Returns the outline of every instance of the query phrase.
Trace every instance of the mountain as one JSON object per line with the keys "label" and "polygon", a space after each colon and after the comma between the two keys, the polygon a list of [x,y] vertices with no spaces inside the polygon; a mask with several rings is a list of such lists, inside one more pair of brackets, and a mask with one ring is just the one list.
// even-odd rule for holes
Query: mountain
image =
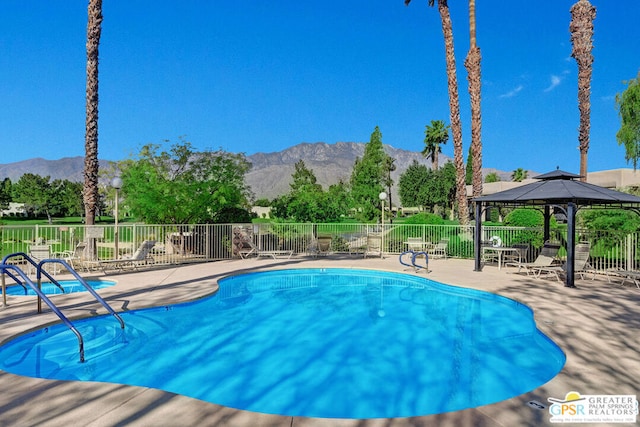
{"label": "mountain", "polygon": [[[325,188],[340,181],[348,182],[356,158],[364,156],[365,143],[351,142],[340,142],[333,144],[318,142],[314,143],[302,143],[278,152],[264,153],[257,153],[247,156],[248,161],[252,163],[252,168],[245,177],[257,200],[262,197],[270,199],[288,192],[295,163],[302,159],[309,170],[313,170],[319,183]],[[9,178],[15,183],[24,173],[32,173],[42,176],[48,176],[52,179],[65,179],[77,182],[83,182],[84,157],[72,157],[55,160],[36,158],[8,164],[0,164],[0,179]],[[385,145],[385,152],[395,159],[396,170],[392,174],[393,182],[397,184],[400,176],[414,160],[429,167],[431,163],[430,158],[424,158],[421,153],[399,149]],[[484,174],[495,172],[504,180],[510,180],[510,173],[499,171],[495,169],[485,169]],[[392,189],[392,202],[399,202],[396,185]],[[452,159],[441,154],[438,161],[441,165]],[[107,165],[109,161],[101,161],[101,165]]]}

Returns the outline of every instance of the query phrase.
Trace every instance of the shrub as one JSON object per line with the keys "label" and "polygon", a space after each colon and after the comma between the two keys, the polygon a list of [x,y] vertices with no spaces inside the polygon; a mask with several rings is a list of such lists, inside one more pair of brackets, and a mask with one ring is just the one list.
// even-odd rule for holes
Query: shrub
{"label": "shrub", "polygon": [[443,225],[445,221],[439,216],[434,214],[428,213],[419,213],[408,218],[403,222],[406,224],[422,224]]}

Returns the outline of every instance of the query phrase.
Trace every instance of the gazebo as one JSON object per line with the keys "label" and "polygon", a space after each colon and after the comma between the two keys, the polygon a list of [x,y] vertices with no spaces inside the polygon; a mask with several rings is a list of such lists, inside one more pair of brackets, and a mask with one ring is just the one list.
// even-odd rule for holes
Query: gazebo
{"label": "gazebo", "polygon": [[632,209],[640,214],[640,197],[575,180],[581,176],[566,172],[559,169],[548,173],[534,177],[538,182],[531,183],[490,195],[483,196],[472,199],[475,206],[475,233],[474,237],[475,249],[475,271],[481,271],[482,213],[487,207],[520,207],[531,206],[544,208],[544,240],[549,239],[549,232],[551,208],[559,209],[567,216],[567,266],[565,287],[575,287],[574,280],[576,213],[581,207],[618,208]]}

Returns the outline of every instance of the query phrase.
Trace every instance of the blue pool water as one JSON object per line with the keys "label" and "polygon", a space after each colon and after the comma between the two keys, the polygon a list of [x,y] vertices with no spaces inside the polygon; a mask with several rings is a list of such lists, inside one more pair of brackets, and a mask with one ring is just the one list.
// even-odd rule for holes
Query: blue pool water
{"label": "blue pool water", "polygon": [[[86,288],[80,284],[77,280],[62,280],[57,282],[62,286],[66,293],[86,292]],[[22,296],[28,295],[29,296],[35,296],[36,294],[28,285],[26,289],[19,285],[12,284],[11,286],[7,286],[7,295]],[[87,284],[96,290],[102,289],[107,287],[114,286],[117,282],[104,280],[87,280]],[[63,292],[51,282],[42,282],[41,287],[42,291],[47,295],[62,294]],[[1,286],[0,288],[0,295],[1,293]]]}
{"label": "blue pool water", "polygon": [[59,324],[16,338],[0,348],[0,369],[17,374],[50,379],[99,381],[153,387],[236,408],[275,414],[336,418],[404,417],[449,412],[496,402],[533,390],[553,378],[565,364],[564,353],[536,328],[530,308],[515,301],[484,292],[448,286],[420,277],[396,273],[343,269],[307,269],[244,274],[220,280],[220,291],[212,297],[185,304],[121,313],[126,325],[124,332],[111,316],[74,322],[85,339],[86,363],[79,363],[76,336]]}

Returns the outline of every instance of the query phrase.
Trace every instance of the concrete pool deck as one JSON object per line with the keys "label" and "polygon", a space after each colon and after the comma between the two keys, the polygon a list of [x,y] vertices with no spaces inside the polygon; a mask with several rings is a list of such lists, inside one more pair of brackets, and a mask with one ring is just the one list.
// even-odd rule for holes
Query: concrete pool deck
{"label": "concrete pool deck", "polygon": [[[512,274],[516,269],[487,266],[480,272],[474,272],[472,260],[439,259],[431,261],[429,278],[444,283],[493,292],[525,303],[534,310],[538,328],[558,344],[567,354],[567,363],[558,376],[531,392],[498,403],[456,412],[421,417],[361,420],[320,419],[269,415],[236,410],[159,390],[108,383],[74,382],[27,378],[0,371],[0,426],[141,426],[336,427],[483,426],[551,426],[547,398],[563,399],[570,390],[583,394],[638,394],[638,378],[640,374],[640,341],[637,336],[640,325],[640,290],[631,282],[622,287],[601,277],[576,279],[577,289],[565,288],[560,282]],[[298,257],[287,260],[257,259],[223,261],[170,267],[106,276],[119,284],[99,291],[117,312],[186,301],[213,293],[218,279],[228,274],[280,268],[367,268],[402,272],[397,256],[390,256],[384,259],[335,255],[316,259]],[[58,321],[45,305],[43,314],[36,314],[36,297],[8,297],[8,307],[0,309],[0,344],[21,333]],[[53,300],[70,319],[107,312],[86,293],[52,296]],[[528,405],[531,400],[542,403],[547,409],[536,409]]]}

